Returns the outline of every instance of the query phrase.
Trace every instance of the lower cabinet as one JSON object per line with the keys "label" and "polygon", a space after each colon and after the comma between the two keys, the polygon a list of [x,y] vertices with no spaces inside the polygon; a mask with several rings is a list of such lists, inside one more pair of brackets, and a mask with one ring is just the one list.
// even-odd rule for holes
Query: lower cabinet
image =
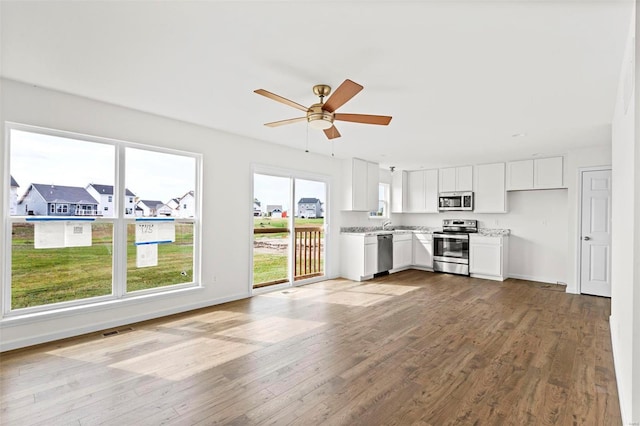
{"label": "lower cabinet", "polygon": [[378,254],[377,237],[365,237],[364,246],[365,257],[364,260],[364,275],[367,276],[375,274],[377,270],[378,260]]}
{"label": "lower cabinet", "polygon": [[413,236],[413,265],[419,267],[431,269],[433,268],[433,238],[432,234],[424,233],[415,233]]}
{"label": "lower cabinet", "polygon": [[341,234],[341,255],[342,259],[341,266],[341,276],[348,279],[356,281],[360,281],[371,278],[377,269],[377,237],[363,234],[357,234]]}
{"label": "lower cabinet", "polygon": [[469,270],[472,277],[482,278],[502,281],[507,278],[508,264],[508,236],[484,236],[471,234],[469,244]]}
{"label": "lower cabinet", "polygon": [[412,262],[412,233],[406,233],[404,234],[394,234],[393,239],[393,268],[394,270],[402,268],[406,268],[410,266]]}

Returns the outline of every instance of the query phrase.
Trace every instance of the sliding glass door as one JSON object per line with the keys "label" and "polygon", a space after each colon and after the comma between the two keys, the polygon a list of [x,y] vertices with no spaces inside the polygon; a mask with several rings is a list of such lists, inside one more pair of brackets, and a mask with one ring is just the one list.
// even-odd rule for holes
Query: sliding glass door
{"label": "sliding glass door", "polygon": [[253,247],[252,284],[254,289],[278,284],[289,285],[324,276],[325,260],[325,238],[327,185],[325,181],[299,177],[293,173],[271,172],[253,172]]}

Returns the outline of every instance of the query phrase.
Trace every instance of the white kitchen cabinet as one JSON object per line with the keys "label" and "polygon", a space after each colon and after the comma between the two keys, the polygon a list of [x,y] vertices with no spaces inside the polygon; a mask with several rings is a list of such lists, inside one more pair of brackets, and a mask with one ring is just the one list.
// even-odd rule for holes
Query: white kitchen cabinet
{"label": "white kitchen cabinet", "polygon": [[473,166],[464,166],[460,167],[455,167],[439,169],[439,192],[473,191]]}
{"label": "white kitchen cabinet", "polygon": [[474,213],[506,213],[505,168],[505,163],[496,163],[494,164],[486,164],[475,166],[474,169],[473,187],[474,195]]}
{"label": "white kitchen cabinet", "polygon": [[345,197],[344,204],[344,210],[359,211],[378,211],[379,164],[355,158],[344,161],[344,165],[343,170],[346,184],[344,190]]}
{"label": "white kitchen cabinet", "polygon": [[469,270],[472,277],[502,281],[507,278],[508,266],[508,236],[484,236],[471,234],[469,244]]}
{"label": "white kitchen cabinet", "polygon": [[554,157],[550,158],[534,159],[534,188],[538,189],[557,188],[563,187],[563,157]]}
{"label": "white kitchen cabinet", "polygon": [[393,270],[410,267],[412,261],[412,233],[405,233],[403,234],[393,234]]}
{"label": "white kitchen cabinet", "polygon": [[402,213],[408,210],[406,205],[408,196],[408,172],[404,171],[395,171],[392,173],[391,196],[391,213]]}
{"label": "white kitchen cabinet", "polygon": [[424,233],[415,233],[413,236],[413,265],[417,267],[432,269],[433,267],[433,241],[432,234]]}
{"label": "white kitchen cabinet", "polygon": [[407,172],[407,194],[406,207],[407,212],[432,213],[438,213],[438,170],[433,170],[427,170],[411,171]]}
{"label": "white kitchen cabinet", "polygon": [[375,274],[377,270],[378,260],[378,254],[377,237],[366,237],[364,244],[365,255],[364,264],[364,275],[369,276]]}
{"label": "white kitchen cabinet", "polygon": [[563,157],[553,157],[528,160],[507,162],[506,187],[507,191],[520,190],[545,189],[563,188]]}
{"label": "white kitchen cabinet", "polygon": [[367,236],[363,233],[346,234],[341,234],[340,242],[341,254],[342,259],[341,266],[341,276],[355,281],[361,281],[371,278],[377,269],[377,236]]}

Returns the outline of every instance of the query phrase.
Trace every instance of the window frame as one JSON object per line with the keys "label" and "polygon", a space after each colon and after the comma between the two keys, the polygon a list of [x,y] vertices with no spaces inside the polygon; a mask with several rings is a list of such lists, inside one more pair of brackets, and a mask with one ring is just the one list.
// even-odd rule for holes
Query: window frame
{"label": "window frame", "polygon": [[[21,214],[11,215],[10,208],[10,191],[1,203],[5,229],[4,242],[5,255],[3,260],[4,274],[0,290],[2,294],[2,306],[0,306],[0,318],[28,317],[35,313],[62,313],[70,308],[80,307],[85,308],[95,308],[102,305],[106,302],[123,303],[131,299],[139,299],[145,297],[165,297],[173,293],[202,288],[201,271],[202,248],[201,244],[202,216],[201,212],[202,182],[202,154],[108,138],[12,122],[5,122],[5,170],[2,179],[8,189],[10,180],[11,152],[11,132],[14,130],[93,143],[107,144],[114,147],[114,192],[113,197],[114,217],[106,217],[96,215],[94,223],[112,223],[113,229],[112,277],[111,294],[48,304],[15,309],[11,309],[12,275],[12,228],[14,223],[26,223],[28,218],[34,218],[25,212],[15,212]],[[127,292],[127,225],[135,222],[136,217],[125,212],[126,201],[130,198],[125,191],[125,148],[131,148],[168,154],[190,157],[195,160],[194,193],[194,216],[189,218],[175,218],[175,223],[189,223],[193,225],[193,273],[191,282],[175,284]],[[67,214],[71,210],[67,205]]]}

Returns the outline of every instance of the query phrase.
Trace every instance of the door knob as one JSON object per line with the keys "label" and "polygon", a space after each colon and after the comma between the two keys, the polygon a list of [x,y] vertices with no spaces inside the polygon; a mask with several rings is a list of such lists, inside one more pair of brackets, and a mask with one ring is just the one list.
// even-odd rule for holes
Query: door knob
{"label": "door knob", "polygon": [[588,236],[584,236],[583,239],[583,240],[588,241],[592,239]]}

